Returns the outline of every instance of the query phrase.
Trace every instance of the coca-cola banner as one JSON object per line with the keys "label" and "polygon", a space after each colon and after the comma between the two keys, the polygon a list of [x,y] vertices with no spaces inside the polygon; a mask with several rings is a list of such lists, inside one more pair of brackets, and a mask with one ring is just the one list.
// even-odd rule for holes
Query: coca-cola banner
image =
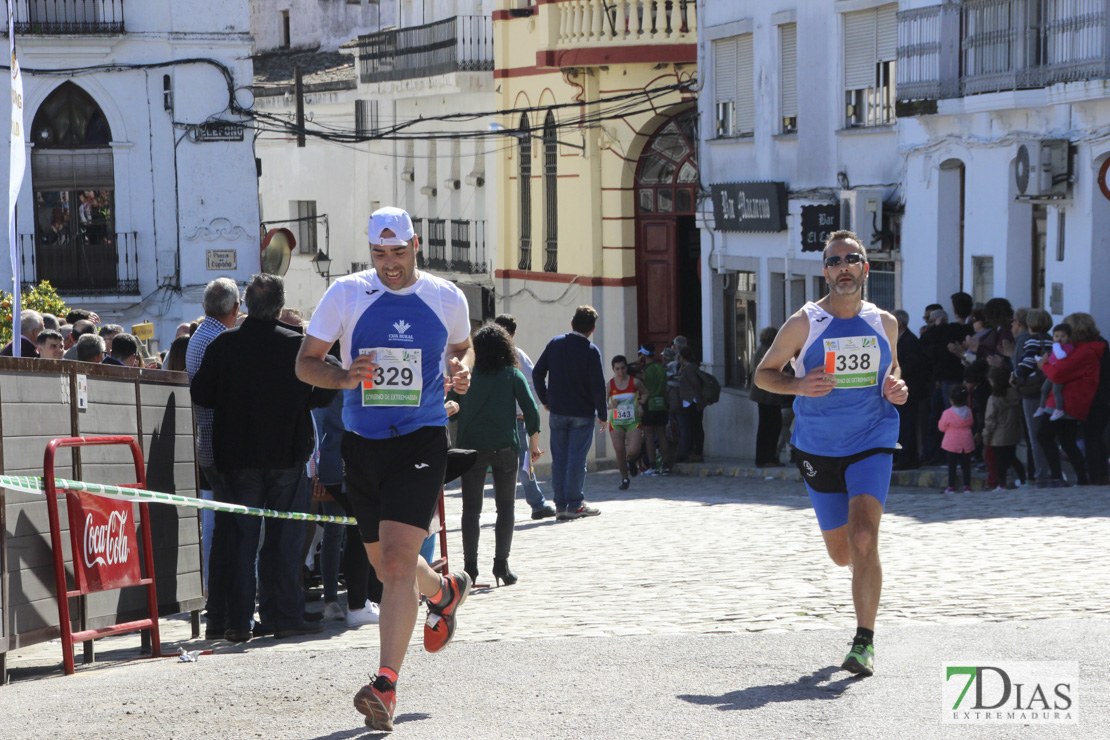
{"label": "coca-cola banner", "polygon": [[88,494],[70,492],[69,497],[70,526],[74,547],[74,559],[78,590],[89,593],[136,585],[141,581],[140,559],[133,513],[133,504]]}

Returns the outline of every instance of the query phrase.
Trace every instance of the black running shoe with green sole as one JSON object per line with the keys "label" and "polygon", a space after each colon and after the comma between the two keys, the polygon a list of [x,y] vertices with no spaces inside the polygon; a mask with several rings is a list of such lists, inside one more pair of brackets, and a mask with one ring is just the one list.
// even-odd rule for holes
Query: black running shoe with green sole
{"label": "black running shoe with green sole", "polygon": [[842,663],[842,669],[861,676],[868,677],[874,675],[874,657],[875,653],[873,645],[859,640],[854,640],[850,651]]}

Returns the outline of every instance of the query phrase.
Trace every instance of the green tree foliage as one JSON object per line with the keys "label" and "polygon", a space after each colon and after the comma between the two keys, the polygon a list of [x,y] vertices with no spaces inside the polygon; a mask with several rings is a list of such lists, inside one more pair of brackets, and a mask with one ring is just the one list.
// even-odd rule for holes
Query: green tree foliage
{"label": "green tree foliage", "polygon": [[[29,291],[23,292],[21,298],[21,310],[31,309],[42,313],[49,313],[63,318],[69,311],[64,302],[59,296],[49,281],[43,280],[37,284]],[[13,338],[13,295],[0,290],[0,314],[4,318],[0,327],[0,345],[6,344]]]}

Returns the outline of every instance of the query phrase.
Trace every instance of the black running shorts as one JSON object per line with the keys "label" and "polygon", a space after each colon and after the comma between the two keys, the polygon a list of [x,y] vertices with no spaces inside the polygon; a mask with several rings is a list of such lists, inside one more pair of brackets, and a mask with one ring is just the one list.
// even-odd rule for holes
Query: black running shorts
{"label": "black running shorts", "polygon": [[641,426],[646,427],[663,427],[667,426],[668,420],[668,412],[664,410],[660,411],[646,411],[641,419]]}
{"label": "black running shorts", "polygon": [[406,435],[380,440],[367,439],[349,431],[344,434],[341,447],[348,496],[364,543],[379,542],[379,525],[382,520],[398,522],[427,530],[437,507],[443,485],[446,468],[448,441],[446,427],[423,427]]}

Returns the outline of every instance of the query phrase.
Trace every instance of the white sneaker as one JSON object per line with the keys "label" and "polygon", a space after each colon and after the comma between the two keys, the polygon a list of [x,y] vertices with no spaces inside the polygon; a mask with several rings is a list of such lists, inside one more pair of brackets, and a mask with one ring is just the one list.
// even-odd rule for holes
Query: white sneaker
{"label": "white sneaker", "polygon": [[349,609],[346,615],[346,622],[349,627],[356,627],[367,624],[377,624],[379,620],[379,605],[367,600],[364,608],[360,609]]}
{"label": "white sneaker", "polygon": [[1052,412],[1050,417],[1050,421],[1056,421],[1064,417],[1065,413],[1063,410],[1057,409]]}
{"label": "white sneaker", "polygon": [[324,613],[324,620],[331,621],[339,621],[344,620],[345,616],[342,607],[336,602],[329,602],[325,604]]}
{"label": "white sneaker", "polygon": [[1049,409],[1045,407],[1040,407],[1034,412],[1033,417],[1036,418],[1050,413]]}

